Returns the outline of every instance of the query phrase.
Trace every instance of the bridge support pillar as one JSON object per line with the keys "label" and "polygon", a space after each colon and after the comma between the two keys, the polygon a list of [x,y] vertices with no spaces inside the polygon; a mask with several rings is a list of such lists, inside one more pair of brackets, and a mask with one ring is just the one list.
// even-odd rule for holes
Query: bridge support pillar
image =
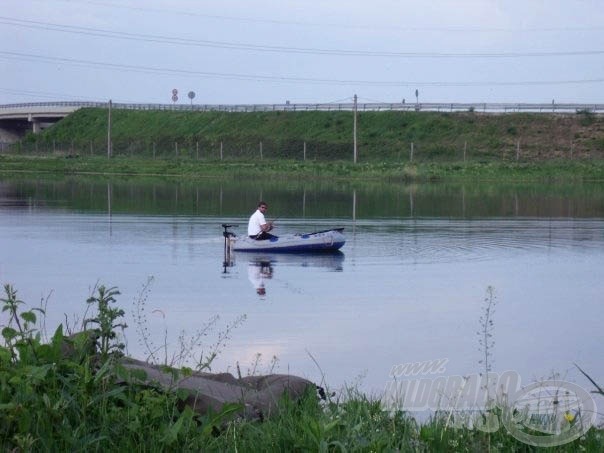
{"label": "bridge support pillar", "polygon": [[31,124],[32,122],[32,130],[34,134],[40,133],[42,129],[42,127],[40,121],[35,118],[30,114],[28,116],[28,120]]}

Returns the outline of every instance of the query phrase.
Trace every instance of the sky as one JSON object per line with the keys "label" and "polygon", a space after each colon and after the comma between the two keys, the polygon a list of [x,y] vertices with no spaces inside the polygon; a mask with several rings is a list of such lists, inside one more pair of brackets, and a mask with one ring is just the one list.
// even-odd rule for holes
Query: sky
{"label": "sky", "polygon": [[0,0],[0,104],[57,101],[108,101],[132,103],[172,103],[172,90],[177,89],[178,104],[260,104],[350,102],[356,93],[360,102],[467,102],[604,103],[604,3],[600,0],[314,0]]}

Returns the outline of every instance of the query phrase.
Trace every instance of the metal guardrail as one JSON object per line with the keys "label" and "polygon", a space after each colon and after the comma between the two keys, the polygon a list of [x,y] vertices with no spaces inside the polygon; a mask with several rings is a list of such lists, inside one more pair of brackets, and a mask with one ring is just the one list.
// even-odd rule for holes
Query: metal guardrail
{"label": "metal guardrail", "polygon": [[[358,111],[423,111],[454,112],[467,111],[497,113],[528,112],[559,113],[572,113],[581,112],[604,113],[604,104],[554,103],[547,104],[533,103],[357,103],[356,107]],[[353,102],[347,103],[255,104],[164,104],[112,103],[112,109],[138,110],[199,111],[250,112],[288,111],[352,111],[355,106]],[[26,114],[28,110],[39,108],[60,108],[71,107],[75,110],[82,108],[106,108],[109,103],[99,102],[66,101],[64,102],[45,102],[8,104],[0,105],[0,113],[8,111],[22,111]]]}

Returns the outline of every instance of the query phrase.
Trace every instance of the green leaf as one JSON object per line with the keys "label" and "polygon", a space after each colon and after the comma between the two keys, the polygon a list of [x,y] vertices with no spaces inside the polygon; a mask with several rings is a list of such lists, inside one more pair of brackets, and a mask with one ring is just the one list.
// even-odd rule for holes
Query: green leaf
{"label": "green leaf", "polygon": [[97,384],[109,375],[113,368],[113,364],[111,360],[106,360],[101,367],[96,373],[93,380],[94,383]]}
{"label": "green leaf", "polygon": [[12,357],[10,351],[5,348],[1,347],[0,348],[0,363],[8,363],[10,362]]}
{"label": "green leaf", "polygon": [[59,324],[53,335],[52,340],[51,340],[53,344],[55,344],[63,341],[64,337],[62,324]]}
{"label": "green leaf", "polygon": [[50,364],[40,366],[31,366],[27,368],[27,374],[30,379],[35,382],[41,382],[48,374],[48,372],[52,369],[54,365]]}
{"label": "green leaf", "polygon": [[18,336],[18,332],[14,329],[10,327],[5,327],[2,331],[2,335],[8,342]]}
{"label": "green leaf", "polygon": [[190,395],[190,391],[185,389],[179,388],[177,388],[175,393],[177,398],[181,401],[185,401],[189,396]]}
{"label": "green leaf", "polygon": [[27,312],[22,312],[20,315],[22,319],[33,324],[35,324],[37,319],[35,314],[31,311],[25,311]]}
{"label": "green leaf", "polygon": [[178,436],[184,425],[185,421],[190,421],[193,417],[193,411],[188,407],[186,407],[181,414],[178,420],[172,425],[169,428],[162,439],[162,442],[168,445],[172,444],[177,440]]}
{"label": "green leaf", "polygon": [[59,360],[60,356],[52,345],[42,344],[36,348],[36,355],[38,359],[44,362],[56,362]]}
{"label": "green leaf", "polygon": [[203,435],[210,435],[214,427],[219,425],[225,419],[244,410],[244,405],[239,403],[227,403],[222,406],[221,411],[212,417],[212,418],[204,428],[202,431]]}
{"label": "green leaf", "polygon": [[119,386],[113,389],[96,396],[90,401],[90,405],[93,406],[99,402],[107,399],[114,398],[124,401],[123,395],[125,391],[125,388]]}
{"label": "green leaf", "polygon": [[324,432],[327,433],[337,426],[341,424],[340,420],[337,420],[337,419],[333,421],[324,425]]}

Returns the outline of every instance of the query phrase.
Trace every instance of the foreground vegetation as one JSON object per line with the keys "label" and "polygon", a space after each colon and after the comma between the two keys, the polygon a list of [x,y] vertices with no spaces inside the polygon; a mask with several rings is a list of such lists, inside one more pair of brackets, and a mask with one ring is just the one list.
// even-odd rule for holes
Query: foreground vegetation
{"label": "foreground vegetation", "polygon": [[[95,309],[83,325],[94,333],[95,342],[86,334],[67,337],[60,326],[49,341],[43,341],[44,334],[38,328],[43,309],[28,309],[11,286],[6,284],[4,297],[0,299],[2,314],[0,321],[3,342],[0,346],[0,448],[4,451],[162,451],[424,451],[532,451],[536,449],[519,441],[502,429],[489,433],[463,426],[453,427],[447,416],[435,416],[421,424],[406,414],[385,412],[380,403],[354,391],[320,401],[314,393],[297,402],[283,399],[279,416],[262,421],[249,421],[236,417],[238,405],[228,405],[218,414],[198,415],[181,403],[185,397],[178,392],[165,392],[131,383],[137,380],[125,379],[127,371],[120,367],[117,360],[124,351],[117,332],[126,327],[121,321],[124,312],[115,306],[117,289],[100,286],[87,303]],[[553,448],[549,451],[602,451],[604,444],[602,429],[592,428],[585,435],[571,443]]]}

